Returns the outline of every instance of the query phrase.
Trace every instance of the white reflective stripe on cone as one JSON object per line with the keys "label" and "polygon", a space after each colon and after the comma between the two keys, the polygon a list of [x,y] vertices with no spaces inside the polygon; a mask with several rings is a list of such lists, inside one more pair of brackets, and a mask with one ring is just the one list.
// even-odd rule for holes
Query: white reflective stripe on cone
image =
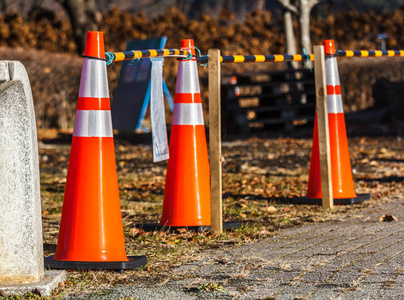
{"label": "white reflective stripe on cone", "polygon": [[197,65],[196,61],[180,61],[179,64],[176,85],[176,89],[175,93],[200,93],[199,78],[197,70]]}
{"label": "white reflective stripe on cone", "polygon": [[175,105],[174,103],[173,119],[172,124],[175,125],[204,125],[203,113],[202,108],[202,104],[200,103],[176,103]]}
{"label": "white reflective stripe on cone", "polygon": [[343,113],[342,97],[339,95],[333,94],[335,95],[327,95],[328,114],[329,113]]}
{"label": "white reflective stripe on cone", "polygon": [[84,58],[79,91],[79,97],[105,98],[109,98],[109,94],[108,85],[107,75],[106,62],[101,60],[96,59]]}
{"label": "white reflective stripe on cone", "polygon": [[113,137],[113,132],[112,125],[111,114],[109,110],[77,110],[76,113],[74,129],[73,136],[86,137]]}
{"label": "white reflective stripe on cone", "polygon": [[326,77],[326,84],[329,85],[335,86],[340,85],[339,73],[338,70],[337,61],[336,57],[329,57],[325,59]]}

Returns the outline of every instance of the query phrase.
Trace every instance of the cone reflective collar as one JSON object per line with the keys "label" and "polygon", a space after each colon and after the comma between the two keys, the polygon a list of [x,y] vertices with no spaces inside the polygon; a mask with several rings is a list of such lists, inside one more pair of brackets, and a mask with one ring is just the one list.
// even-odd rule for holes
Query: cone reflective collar
{"label": "cone reflective collar", "polygon": [[[210,226],[210,176],[208,155],[202,107],[197,69],[196,59],[194,57],[188,60],[179,60],[176,89],[170,144],[170,157],[168,161],[163,209],[160,225],[175,227],[199,227]],[[193,40],[181,40],[181,50],[191,51],[195,56],[195,50]]]}
{"label": "cone reflective collar", "polygon": [[54,256],[45,260],[46,267],[52,268],[103,269],[133,269],[146,263],[146,257],[126,257],[116,166],[106,67],[106,62],[101,59],[105,57],[103,37],[102,32],[88,32],[85,56],[83,64],[71,150],[57,248]]}
{"label": "cone reflective collar", "polygon": [[[363,201],[369,199],[369,195],[356,195],[353,185],[353,181],[344,116],[342,103],[340,83],[335,52],[334,40],[325,40],[323,42],[326,57],[325,61],[326,71],[329,134],[330,140],[331,160],[332,182],[333,196],[335,204],[351,204]],[[313,200],[313,203],[321,203],[322,196],[319,151],[317,116],[316,113],[313,137],[313,143],[307,196],[301,201],[294,201],[300,203],[308,203],[303,200]]]}

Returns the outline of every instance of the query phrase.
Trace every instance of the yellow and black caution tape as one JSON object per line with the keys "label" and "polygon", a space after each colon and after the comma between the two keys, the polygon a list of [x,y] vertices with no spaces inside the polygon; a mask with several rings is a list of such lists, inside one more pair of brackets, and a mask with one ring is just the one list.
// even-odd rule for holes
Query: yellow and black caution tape
{"label": "yellow and black caution tape", "polygon": [[326,54],[327,56],[348,57],[378,57],[387,56],[389,57],[404,56],[404,50],[388,50],[384,51],[380,50],[336,50],[336,51],[335,55],[331,54]]}
{"label": "yellow and black caution tape", "polygon": [[[209,59],[207,55],[201,56],[192,56],[190,52],[186,50],[172,49],[151,49],[147,50],[137,50],[113,53],[109,52],[105,52],[107,65],[111,64],[113,61],[136,60],[143,58],[166,57],[178,57],[182,59],[191,59],[192,57],[196,57],[197,62],[203,64],[207,64]],[[314,55],[303,54],[289,55],[283,55],[280,54],[276,55],[238,55],[220,56],[220,63],[236,63],[259,62],[271,62],[314,61]],[[404,56],[404,50],[388,50],[384,51],[380,50],[336,50],[336,54],[326,54],[327,56],[346,57],[380,57],[384,56],[391,57]]]}
{"label": "yellow and black caution tape", "polygon": [[[105,53],[107,62],[107,66],[114,61],[135,60],[143,58],[166,57],[179,57],[183,59],[188,59],[192,58],[191,53],[185,50],[173,49],[152,49],[148,50],[137,50],[121,52],[113,52],[115,53],[107,52]],[[274,62],[297,61],[303,61],[314,60],[314,55],[300,54],[294,55],[239,55],[221,56],[220,62],[225,63],[233,63],[256,62]],[[208,56],[196,56],[197,62],[204,64],[208,63]]]}
{"label": "yellow and black caution tape", "polygon": [[143,58],[166,57],[172,56],[173,57],[180,57],[188,59],[192,57],[190,53],[185,50],[173,49],[151,49],[147,50],[138,50],[119,52],[113,52],[115,53],[107,52],[105,53],[108,66],[110,64],[114,61],[137,60]]}
{"label": "yellow and black caution tape", "polygon": [[[232,63],[255,62],[272,62],[295,61],[314,61],[314,55],[300,54],[296,55],[245,55],[247,56],[239,55],[221,56],[220,62],[225,63]],[[380,50],[336,50],[336,54],[325,54],[329,56],[348,57],[379,57],[386,56],[391,57],[404,56],[404,50],[388,50],[384,51]],[[201,56],[197,57],[197,61],[201,63],[208,63],[208,56]]]}
{"label": "yellow and black caution tape", "polygon": [[[239,55],[221,56],[220,61],[222,63],[235,63],[256,62],[280,62],[303,61],[310,61],[314,60],[314,55],[300,54],[294,55]],[[208,63],[208,56],[200,56],[196,58],[199,63]]]}

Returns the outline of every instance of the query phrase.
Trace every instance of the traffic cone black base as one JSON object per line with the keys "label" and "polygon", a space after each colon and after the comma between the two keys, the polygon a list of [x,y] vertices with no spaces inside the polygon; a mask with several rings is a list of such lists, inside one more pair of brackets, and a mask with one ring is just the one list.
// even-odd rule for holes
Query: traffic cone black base
{"label": "traffic cone black base", "polygon": [[78,261],[70,261],[54,260],[53,255],[45,258],[45,263],[44,265],[46,269],[65,269],[88,270],[116,270],[122,272],[125,270],[132,270],[144,266],[147,262],[146,256],[128,256],[128,261],[102,261],[98,262]]}
{"label": "traffic cone black base", "polygon": [[[334,205],[350,205],[363,203],[364,201],[369,200],[371,195],[369,194],[357,194],[357,197],[352,198],[348,198],[334,199]],[[322,205],[322,200],[323,199],[319,198],[297,197],[292,199],[292,203],[295,204],[299,204],[318,205]]]}
{"label": "traffic cone black base", "polygon": [[[152,223],[150,224],[137,224],[136,227],[137,228],[141,229],[147,232],[160,231],[165,231],[174,232],[179,230],[180,229],[185,229],[188,231],[203,232],[210,231],[211,227],[212,226],[163,226],[157,223]],[[232,230],[237,229],[241,227],[241,223],[239,222],[224,222],[223,225],[223,230]]]}

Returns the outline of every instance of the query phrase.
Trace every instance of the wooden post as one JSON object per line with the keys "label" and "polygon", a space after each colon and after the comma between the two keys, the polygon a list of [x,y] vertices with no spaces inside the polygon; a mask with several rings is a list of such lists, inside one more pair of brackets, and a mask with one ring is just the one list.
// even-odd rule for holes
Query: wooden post
{"label": "wooden post", "polygon": [[319,147],[321,179],[322,195],[322,202],[323,208],[332,209],[333,207],[333,198],[331,174],[331,167],[330,148],[329,135],[328,116],[327,99],[326,82],[325,63],[324,46],[314,46],[314,50],[315,84],[316,94],[317,116]]}
{"label": "wooden post", "polygon": [[209,49],[208,55],[209,77],[209,139],[210,159],[211,181],[211,228],[213,234],[221,234],[223,231],[222,208],[222,176],[221,153],[221,111],[220,90],[221,82],[220,59],[220,49]]}

